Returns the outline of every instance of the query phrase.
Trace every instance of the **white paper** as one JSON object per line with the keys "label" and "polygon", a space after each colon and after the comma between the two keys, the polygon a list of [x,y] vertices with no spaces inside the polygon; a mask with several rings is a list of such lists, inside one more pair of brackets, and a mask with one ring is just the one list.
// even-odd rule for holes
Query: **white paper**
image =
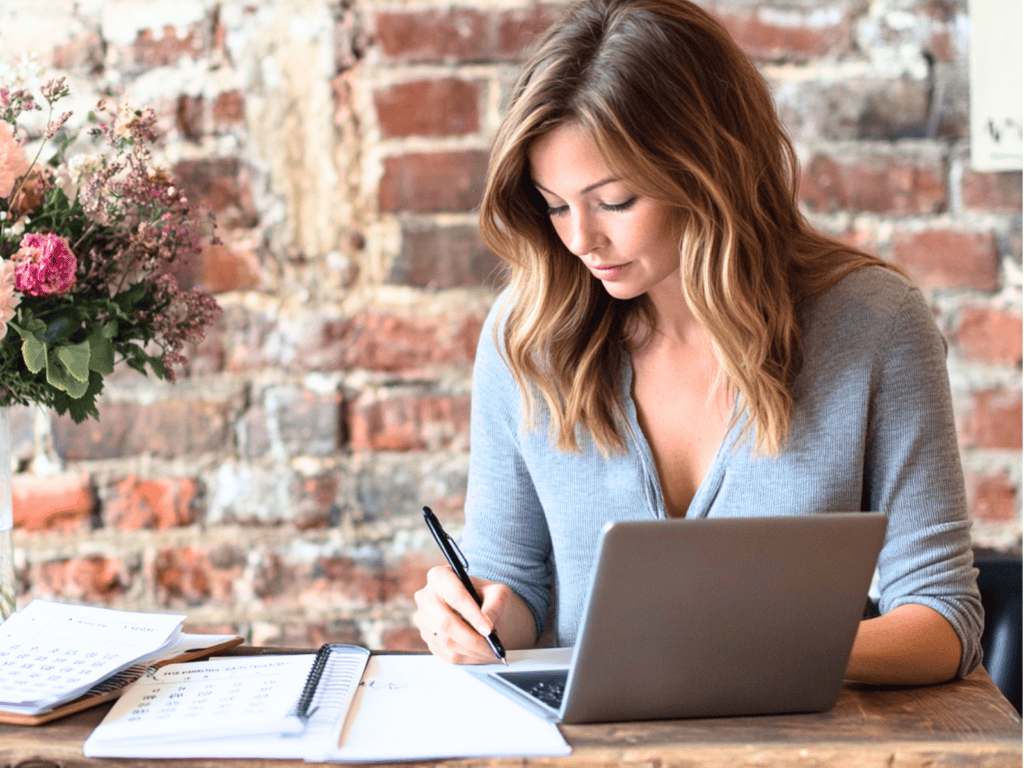
{"label": "white paper", "polygon": [[344,727],[338,748],[309,758],[346,762],[353,761],[438,759],[454,757],[482,757],[568,755],[571,750],[556,726],[528,712],[469,675],[461,668],[427,655],[383,655],[372,656]]}
{"label": "white paper", "polygon": [[59,603],[36,599],[0,626],[0,709],[30,712],[44,711],[58,703],[76,698],[98,682],[134,664],[141,658],[152,656],[170,643],[177,642],[184,615],[129,612]]}
{"label": "white paper", "polygon": [[970,97],[971,166],[977,171],[997,171],[1018,170],[1022,169],[1022,141],[1024,137],[1024,60],[1024,13],[1020,0],[969,0],[970,32]]}

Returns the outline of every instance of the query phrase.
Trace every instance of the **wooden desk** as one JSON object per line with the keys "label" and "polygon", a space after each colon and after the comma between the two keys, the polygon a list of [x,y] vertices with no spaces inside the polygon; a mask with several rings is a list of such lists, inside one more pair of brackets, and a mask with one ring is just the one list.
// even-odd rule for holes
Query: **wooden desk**
{"label": "wooden desk", "polygon": [[[605,766],[708,768],[770,766],[782,768],[1009,768],[1022,767],[1022,720],[982,669],[965,680],[926,688],[888,689],[845,684],[834,709],[820,714],[627,723],[561,727],[574,752],[571,756],[555,758],[442,761],[441,765],[452,768],[475,766],[548,766],[558,768]],[[31,727],[0,725],[0,768],[141,768],[155,763],[144,759],[86,759],[82,754],[82,744],[110,708],[104,705],[43,726]],[[168,761],[170,768],[297,768],[310,763],[275,760],[191,760]],[[238,649],[242,653],[261,652],[255,649]]]}

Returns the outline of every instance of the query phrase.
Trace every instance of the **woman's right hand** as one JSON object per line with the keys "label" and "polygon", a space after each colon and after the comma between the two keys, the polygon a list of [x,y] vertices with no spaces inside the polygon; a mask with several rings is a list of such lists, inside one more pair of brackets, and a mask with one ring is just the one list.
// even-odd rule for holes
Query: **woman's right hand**
{"label": "woman's right hand", "polygon": [[[525,647],[533,644],[535,632],[532,614],[524,601],[506,585],[473,577],[469,577],[482,600],[482,606],[478,606],[449,565],[435,566],[428,571],[426,585],[414,594],[417,607],[412,619],[431,653],[450,663],[469,664],[485,664],[497,661],[486,639],[492,630],[496,630],[506,649]],[[524,619],[528,619],[528,625],[524,625]]]}

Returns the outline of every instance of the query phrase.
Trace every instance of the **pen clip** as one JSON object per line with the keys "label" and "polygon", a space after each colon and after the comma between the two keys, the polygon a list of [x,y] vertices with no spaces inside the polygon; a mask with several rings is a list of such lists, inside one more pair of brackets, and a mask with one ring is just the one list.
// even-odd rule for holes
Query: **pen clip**
{"label": "pen clip", "polygon": [[453,552],[457,556],[462,567],[465,569],[469,567],[468,561],[454,539],[445,531],[444,536],[450,544]]}

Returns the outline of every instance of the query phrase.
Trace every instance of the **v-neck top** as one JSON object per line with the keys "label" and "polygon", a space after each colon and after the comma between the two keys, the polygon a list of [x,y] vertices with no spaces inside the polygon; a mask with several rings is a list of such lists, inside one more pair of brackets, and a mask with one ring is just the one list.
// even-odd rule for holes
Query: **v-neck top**
{"label": "v-neck top", "polygon": [[[951,623],[962,644],[961,676],[979,664],[983,615],[976,583],[963,478],[953,417],[944,343],[920,290],[897,274],[879,267],[865,267],[845,277],[821,295],[806,300],[802,309],[802,364],[793,387],[794,417],[782,452],[773,457],[755,454],[749,440],[739,440],[745,414],[728,431],[686,512],[687,518],[785,515],[876,510],[888,515],[888,529],[878,564],[879,610],[884,613],[905,602],[931,606]],[[462,547],[473,575],[509,585],[530,606],[540,635],[552,607],[556,644],[573,645],[603,525],[611,521],[665,518],[664,499],[653,455],[640,427],[630,393],[633,371],[625,354],[619,389],[628,423],[627,452],[605,458],[583,435],[580,453],[564,452],[552,446],[542,400],[532,430],[524,425],[522,397],[495,343],[492,329],[500,321],[498,300],[482,330],[474,366],[471,419],[471,450]]]}

